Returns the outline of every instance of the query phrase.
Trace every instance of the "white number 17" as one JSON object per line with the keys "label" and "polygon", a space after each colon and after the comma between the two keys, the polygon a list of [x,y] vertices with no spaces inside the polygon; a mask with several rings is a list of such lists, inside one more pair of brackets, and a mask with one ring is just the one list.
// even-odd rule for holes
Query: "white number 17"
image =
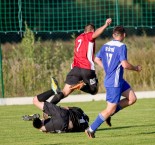
{"label": "white number 17", "polygon": [[107,62],[109,67],[112,57],[112,54],[110,53],[106,53],[107,57]]}

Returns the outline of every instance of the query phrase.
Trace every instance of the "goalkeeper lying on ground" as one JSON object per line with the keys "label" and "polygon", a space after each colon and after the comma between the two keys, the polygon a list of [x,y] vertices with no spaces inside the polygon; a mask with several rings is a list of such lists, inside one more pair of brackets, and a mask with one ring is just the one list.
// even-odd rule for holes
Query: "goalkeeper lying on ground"
{"label": "goalkeeper lying on ground", "polygon": [[89,117],[85,114],[81,108],[75,107],[61,107],[54,104],[50,103],[46,101],[50,97],[55,94],[53,90],[50,90],[48,91],[38,95],[33,98],[33,104],[37,107],[43,111],[43,119],[40,119],[40,115],[39,114],[29,115],[25,115],[22,117],[24,121],[25,120],[32,120],[33,122],[33,126],[41,131],[46,132],[54,133],[69,132],[78,132],[83,131],[89,126],[88,121],[89,123]]}

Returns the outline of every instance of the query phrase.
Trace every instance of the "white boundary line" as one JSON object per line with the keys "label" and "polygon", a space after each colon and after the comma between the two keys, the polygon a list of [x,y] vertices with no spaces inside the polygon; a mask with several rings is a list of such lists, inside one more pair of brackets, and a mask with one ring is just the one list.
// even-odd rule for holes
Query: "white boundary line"
{"label": "white boundary line", "polygon": [[[104,93],[100,93],[102,94],[93,95],[87,94],[71,95],[66,98],[62,100],[61,99],[61,103],[77,102],[81,102],[96,101],[105,100],[106,94]],[[0,98],[0,106],[3,105],[21,105],[32,104],[33,98],[34,97],[19,97],[15,98]],[[138,99],[145,98],[155,98],[155,91],[144,91],[142,92],[136,92],[137,97]]]}

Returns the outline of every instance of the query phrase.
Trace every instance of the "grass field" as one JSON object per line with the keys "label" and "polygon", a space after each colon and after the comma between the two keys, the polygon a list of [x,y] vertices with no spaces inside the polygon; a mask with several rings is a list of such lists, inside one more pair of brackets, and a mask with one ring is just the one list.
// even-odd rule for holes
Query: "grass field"
{"label": "grass field", "polygon": [[[86,144],[93,145],[155,145],[155,99],[139,99],[136,104],[123,110],[116,115],[112,117],[112,126],[110,129],[106,124],[102,124],[96,133],[96,139],[89,139],[83,132],[79,133],[69,133],[57,134],[43,133],[32,127],[32,123],[29,121],[22,121],[21,116],[26,114],[41,113],[36,107],[32,105],[12,106],[0,106],[0,144],[3,145],[74,145],[88,145]],[[97,102],[87,102],[77,103],[59,104],[62,106],[80,106],[90,117],[90,124],[94,120],[100,111],[106,107],[105,101],[101,101]]]}

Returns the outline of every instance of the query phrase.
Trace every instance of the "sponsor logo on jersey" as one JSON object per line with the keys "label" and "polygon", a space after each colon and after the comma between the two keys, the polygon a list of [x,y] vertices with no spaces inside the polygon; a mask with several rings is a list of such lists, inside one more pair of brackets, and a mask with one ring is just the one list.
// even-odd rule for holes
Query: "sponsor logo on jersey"
{"label": "sponsor logo on jersey", "polygon": [[96,79],[94,78],[92,79],[90,79],[90,85],[92,85],[96,83]]}

